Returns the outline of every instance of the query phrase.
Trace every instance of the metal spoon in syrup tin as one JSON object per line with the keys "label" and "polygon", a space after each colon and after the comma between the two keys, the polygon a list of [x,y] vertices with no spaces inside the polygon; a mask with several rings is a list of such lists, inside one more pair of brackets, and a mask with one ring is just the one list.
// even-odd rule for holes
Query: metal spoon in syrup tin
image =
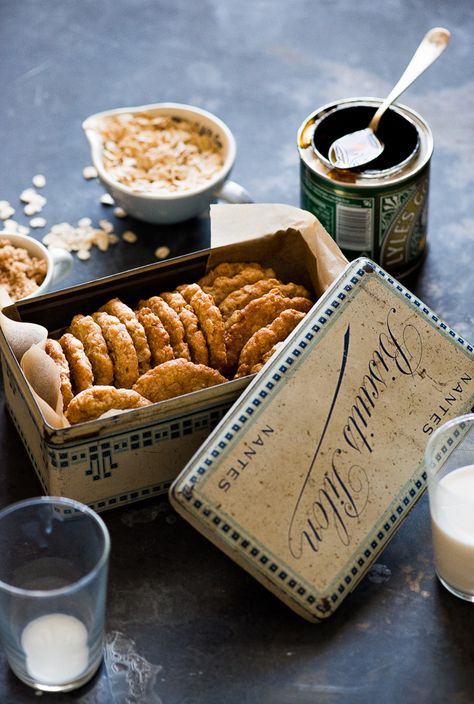
{"label": "metal spoon in syrup tin", "polygon": [[350,133],[336,139],[330,147],[328,157],[332,165],[338,168],[347,169],[358,167],[372,161],[384,151],[384,145],[377,136],[376,132],[380,119],[390,105],[437,59],[447,46],[451,36],[449,31],[444,28],[433,28],[427,32],[401,77],[390,93],[374,114],[367,128]]}

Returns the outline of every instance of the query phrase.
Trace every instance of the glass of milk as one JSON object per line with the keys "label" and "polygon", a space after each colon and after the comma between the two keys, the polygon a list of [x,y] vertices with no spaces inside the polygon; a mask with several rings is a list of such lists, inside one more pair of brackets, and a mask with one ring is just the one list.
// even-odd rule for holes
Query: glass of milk
{"label": "glass of milk", "polygon": [[0,511],[0,637],[13,672],[25,683],[36,689],[46,691],[69,691],[86,683],[98,669],[102,659],[102,652],[110,539],[105,523],[93,510],[76,501],[54,497],[38,497],[16,503]]}
{"label": "glass of milk", "polygon": [[425,454],[425,460],[428,477],[428,484],[435,568],[439,580],[451,593],[467,601],[474,602],[474,414],[469,414],[454,419],[441,426],[433,433],[428,442]]}

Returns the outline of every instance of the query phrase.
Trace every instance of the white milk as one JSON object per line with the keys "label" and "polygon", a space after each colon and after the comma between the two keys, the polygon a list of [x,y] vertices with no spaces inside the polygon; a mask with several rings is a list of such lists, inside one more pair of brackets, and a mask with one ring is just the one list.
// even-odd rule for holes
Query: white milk
{"label": "white milk", "polygon": [[58,685],[73,682],[87,669],[89,652],[87,645],[87,631],[82,621],[70,615],[58,613],[52,613],[37,618],[28,623],[22,632],[21,643],[26,656],[26,666],[29,674],[37,681],[44,684]]}
{"label": "white milk", "polygon": [[436,568],[439,575],[451,586],[461,592],[474,595],[474,465],[469,465],[451,472],[442,478],[439,483],[430,494],[433,543]]}

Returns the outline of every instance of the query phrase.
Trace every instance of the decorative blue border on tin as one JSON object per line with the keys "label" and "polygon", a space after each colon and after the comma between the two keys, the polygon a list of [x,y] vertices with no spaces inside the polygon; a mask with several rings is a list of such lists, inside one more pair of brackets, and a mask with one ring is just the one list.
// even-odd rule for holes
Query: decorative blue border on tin
{"label": "decorative blue border on tin", "polygon": [[114,470],[119,466],[115,458],[116,454],[150,448],[162,442],[174,439],[180,439],[186,436],[205,430],[212,431],[227,412],[232,404],[226,403],[221,405],[217,405],[205,410],[196,411],[164,421],[131,430],[127,430],[107,437],[71,443],[71,448],[45,443],[49,462],[53,468],[66,470],[76,465],[87,463],[88,467],[84,474],[96,481],[109,478]]}
{"label": "decorative blue border on tin", "polygon": [[[70,448],[59,447],[42,440],[42,451],[47,461],[44,472],[38,464],[13,408],[6,397],[6,407],[32,464],[45,494],[50,494],[47,475],[51,467],[65,471],[71,470],[76,471],[76,465],[87,464],[84,473],[88,480],[96,481],[108,479],[118,466],[113,453],[130,451],[150,448],[157,444],[173,439],[179,439],[201,431],[211,432],[231,407],[232,401],[217,404],[204,410],[198,410],[160,422],[99,439],[91,439],[79,442],[72,440]],[[167,492],[174,478],[173,475],[166,480],[94,501],[83,501],[98,512]],[[18,386],[8,367],[3,364],[13,395],[19,393]],[[27,404],[22,397],[23,406],[34,423],[34,419]]]}
{"label": "decorative blue border on tin", "polygon": [[198,497],[194,498],[194,490],[227,446],[251,418],[257,408],[266,404],[277,386],[299,357],[305,353],[309,343],[322,331],[342,302],[346,301],[367,274],[376,274],[394,290],[399,297],[411,305],[447,338],[466,352],[470,356],[474,356],[474,347],[455,332],[420,300],[386,272],[369,259],[361,258],[352,263],[348,268],[344,277],[348,281],[334,294],[331,289],[322,296],[319,302],[321,309],[319,316],[309,327],[302,324],[299,337],[288,344],[277,354],[273,373],[255,381],[244,394],[246,407],[227,430],[224,420],[204,448],[192,462],[193,470],[184,470],[173,486],[174,495],[181,495],[185,501],[185,508],[204,519],[214,533],[218,530],[223,541],[256,567],[259,572],[264,574],[278,587],[285,586],[286,592],[306,608],[311,607],[315,612],[317,618],[325,618],[336,608],[336,604],[347,591],[351,591],[365,573],[367,566],[374,561],[386,543],[387,537],[419,498],[426,487],[427,473],[423,470],[416,479],[408,482],[386,512],[387,517],[375,528],[372,540],[355,559],[334,591],[328,598],[315,593],[306,582],[294,578],[293,572],[253,538],[234,525],[221,509],[217,512],[207,505]]}
{"label": "decorative blue border on tin", "polygon": [[[460,422],[450,435],[446,439],[439,449],[431,463],[427,469],[429,470],[433,470],[442,462],[447,458],[463,439],[466,433],[462,431],[466,431],[469,430],[469,424],[465,422]],[[470,410],[474,413],[474,407]]]}

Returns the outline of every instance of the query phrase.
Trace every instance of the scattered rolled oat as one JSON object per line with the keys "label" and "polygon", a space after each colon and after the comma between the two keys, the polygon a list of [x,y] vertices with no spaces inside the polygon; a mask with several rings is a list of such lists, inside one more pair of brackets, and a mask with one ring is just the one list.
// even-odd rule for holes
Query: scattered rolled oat
{"label": "scattered rolled oat", "polygon": [[0,200],[0,219],[5,221],[6,220],[10,219],[13,214],[14,216],[15,210],[8,201],[4,200]]}
{"label": "scattered rolled oat", "polygon": [[101,251],[107,251],[110,245],[118,243],[118,237],[110,231],[109,227],[106,229],[101,226],[94,227],[90,218],[81,218],[75,228],[68,223],[61,223],[54,225],[51,229],[43,238],[42,242],[48,246],[53,246],[62,248],[72,252],[77,252],[77,257],[83,261],[90,258],[90,250],[94,245]]}
{"label": "scattered rolled oat", "polygon": [[44,227],[47,223],[46,219],[42,217],[36,217],[31,219],[29,224],[31,228],[40,228]]}
{"label": "scattered rolled oat", "polygon": [[20,199],[22,202],[29,203],[32,198],[34,198],[37,192],[34,188],[26,188],[28,189],[24,189],[20,195]]}
{"label": "scattered rolled oat", "polygon": [[32,181],[33,185],[37,188],[43,188],[46,184],[46,180],[44,175],[40,174],[35,174],[37,175],[33,176]]}
{"label": "scattered rolled oat", "polygon": [[87,180],[89,180],[97,178],[98,174],[96,169],[94,166],[90,165],[91,166],[86,166],[83,170],[83,177]]}
{"label": "scattered rolled oat", "polygon": [[103,118],[100,124],[100,131],[103,143],[103,158],[105,167],[112,177],[139,192],[160,193],[186,191],[205,184],[220,170],[223,164],[222,146],[210,130],[188,120],[172,116],[159,115],[144,112],[135,114],[124,113]]}
{"label": "scattered rolled oat", "polygon": [[114,228],[113,224],[109,221],[105,219],[101,219],[99,223],[100,226],[103,231],[109,234],[112,233]]}
{"label": "scattered rolled oat", "polygon": [[161,246],[156,249],[154,254],[157,259],[164,259],[168,257],[170,253],[170,249],[166,246]]}
{"label": "scattered rolled oat", "polygon": [[14,220],[8,219],[3,222],[4,230],[2,231],[8,231],[13,234],[28,235],[30,231],[29,227],[23,226]]}
{"label": "scattered rolled oat", "polygon": [[127,217],[127,213],[123,208],[119,207],[115,207],[113,212],[116,217],[119,218],[123,218]]}
{"label": "scattered rolled oat", "polygon": [[96,245],[100,251],[104,252],[108,250],[109,246],[109,241],[108,237],[109,237],[108,233],[103,230],[99,233],[98,233],[96,241]]}
{"label": "scattered rolled oat", "polygon": [[33,188],[26,188],[20,195],[20,200],[26,204],[24,207],[24,211],[27,216],[30,216],[41,211],[43,207],[47,201],[45,197],[40,194]]}
{"label": "scattered rolled oat", "polygon": [[33,203],[29,203],[24,206],[24,211],[25,215],[30,216],[34,215],[35,213],[40,212],[41,209],[38,209],[36,205]]}
{"label": "scattered rolled oat", "polygon": [[111,206],[115,205],[115,202],[112,196],[108,193],[104,193],[100,198],[100,202],[102,205]]}
{"label": "scattered rolled oat", "polygon": [[138,239],[136,234],[132,231],[128,230],[123,232],[122,237],[123,240],[128,243],[135,243]]}

